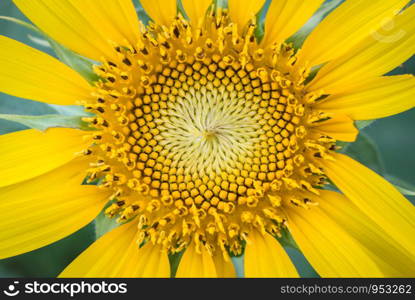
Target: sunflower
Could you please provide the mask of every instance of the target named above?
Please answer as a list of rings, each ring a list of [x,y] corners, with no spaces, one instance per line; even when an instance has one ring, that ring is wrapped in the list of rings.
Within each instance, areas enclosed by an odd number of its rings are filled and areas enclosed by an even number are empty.
[[[37,50],[4,36],[0,37],[0,91],[19,97],[60,105],[82,105],[90,115],[82,120],[88,125],[82,128],[50,128],[45,132],[29,129],[0,136],[0,225],[0,258],[6,258],[42,247],[69,235],[88,224],[104,209],[106,215],[121,224],[97,240],[61,273],[60,277],[169,277],[171,273],[169,257],[181,254],[176,277],[235,277],[231,257],[244,254],[244,268],[246,277],[298,277],[298,272],[277,238],[288,231],[304,255],[321,277],[399,277],[415,275],[415,208],[391,184],[369,169],[338,151],[340,142],[354,142],[358,133],[355,121],[387,117],[414,107],[415,81],[412,75],[383,76],[413,56],[415,48],[415,5],[409,6],[407,0],[347,0],[321,21],[299,49],[286,41],[304,25],[322,4],[323,0],[273,0],[268,7],[260,0],[229,0],[226,8],[210,0],[182,0],[178,6],[176,0],[140,0],[151,21],[139,20],[131,0],[13,0],[18,8],[48,37],[95,63],[93,70],[99,79],[91,82],[63,63]],[[393,20],[395,35],[381,34],[384,20]],[[263,25],[256,16],[259,11],[267,13]]]

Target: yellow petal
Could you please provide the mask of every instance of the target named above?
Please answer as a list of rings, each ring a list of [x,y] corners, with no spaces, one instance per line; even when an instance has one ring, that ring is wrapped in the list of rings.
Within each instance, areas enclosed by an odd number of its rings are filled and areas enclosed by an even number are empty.
[[[345,115],[339,114],[330,115],[331,119],[326,121],[313,124],[314,127],[313,130],[336,139],[343,141],[351,142],[355,141],[359,132],[354,125],[353,120]]]
[[[381,118],[397,114],[412,108],[415,106],[415,78],[411,75],[401,75],[395,76],[378,77],[364,81],[355,86],[348,87],[343,92],[339,92],[326,98],[326,99],[313,107],[329,112],[346,114],[355,120],[365,120]]]
[[[353,0],[346,1],[325,18],[308,37],[303,46],[302,59],[309,61],[312,66],[320,64],[329,61],[346,53],[354,46],[369,35],[380,28],[407,4],[409,0],[373,0],[369,1]]]
[[[212,257],[213,259],[216,270],[217,276],[219,278],[235,278],[236,276],[236,272],[233,264],[229,256],[225,259],[222,254],[217,254]]]
[[[113,230],[103,236],[95,242],[72,262],[59,276],[64,278],[83,277],[93,277],[106,278],[121,277],[125,278],[132,277],[170,277],[170,268],[167,254],[161,252],[159,246],[154,246],[150,243],[145,244],[140,250],[137,241],[137,235],[138,231],[136,222],[132,221]]]
[[[47,54],[4,36],[0,36],[0,91],[15,96],[45,102],[56,104],[69,105],[74,104],[78,101],[90,97],[91,88],[85,80],[80,75],[70,68]]]
[[[325,0],[275,0],[271,2],[265,21],[265,35],[262,44],[268,46],[275,42],[282,42],[298,31],[308,20],[321,5]]]
[[[155,246],[150,243],[148,243],[141,248],[140,248],[138,253],[139,259],[137,266],[138,273],[138,277],[149,278],[166,278],[170,277],[170,265],[167,253],[162,250],[160,246]]]
[[[245,263],[245,276],[252,278],[273,277],[271,278],[280,277],[299,277],[298,273],[286,252],[277,240],[268,234],[263,235],[256,231],[252,231],[249,236],[249,241],[246,246],[244,259]]]
[[[193,24],[197,26],[199,25],[201,21],[203,21],[205,15],[209,7],[212,3],[212,0],[200,0],[196,1],[192,0],[182,0],[182,3],[185,11],[188,16]]]
[[[18,7],[32,22],[49,36],[77,53],[98,61],[104,56],[110,58],[115,56],[112,43],[119,45],[124,45],[127,43],[134,45],[137,41],[139,36],[139,25],[134,6],[131,0],[108,0],[96,1],[74,0],[66,1],[44,0],[29,1],[25,0],[13,0]]]
[[[173,20],[177,14],[177,0],[139,0],[145,10],[148,14],[157,24],[166,26],[170,25]]]
[[[411,57],[415,51],[415,22],[413,21],[415,17],[415,5],[413,5],[401,14],[394,18],[394,27],[392,32],[382,34],[377,32],[367,37],[343,56],[331,61],[321,68],[317,75],[309,85],[309,90],[316,90],[323,89],[326,94],[334,94],[340,91],[344,91],[344,87],[349,85],[358,83],[367,79],[383,75],[397,67]]]
[[[336,185],[357,207],[377,224],[382,227],[385,232],[394,238],[396,242],[410,253],[415,253],[415,207],[404,197],[389,183],[380,176],[354,160],[345,155],[336,153],[332,155],[336,161],[324,161],[323,167],[327,175]]]
[[[373,258],[386,277],[412,277],[415,272],[415,254],[408,253],[393,241],[393,237],[389,236],[386,232],[363,213],[345,197],[338,193],[330,191],[320,191],[320,196],[322,199],[319,203],[319,207],[363,246],[373,254]]]
[[[95,186],[81,184],[85,176],[85,171],[89,163],[82,159],[77,159],[57,169],[36,178],[10,186],[0,188],[1,199],[0,204],[0,259],[27,252],[47,245],[65,237],[85,226],[95,218],[103,207],[109,195],[108,191],[100,189]]]
[[[253,19],[263,6],[266,0],[229,0],[228,2],[229,10],[229,14],[233,22],[237,25],[240,33],[250,20]]]
[[[196,248],[192,242],[185,251],[179,264],[176,276],[178,278],[213,278],[218,277],[213,259],[212,257],[204,247],[200,247],[200,254],[196,249]]]
[[[76,153],[86,148],[86,144],[82,137],[86,133],[80,130],[61,128],[49,129],[46,133],[32,129],[0,135],[0,187],[14,184],[41,175],[65,164],[73,159]]]
[[[319,207],[315,206],[308,210],[303,208],[291,207],[285,210],[288,216],[288,227],[294,239],[302,252],[320,276],[325,277],[384,277],[370,256],[366,252],[364,248]]]

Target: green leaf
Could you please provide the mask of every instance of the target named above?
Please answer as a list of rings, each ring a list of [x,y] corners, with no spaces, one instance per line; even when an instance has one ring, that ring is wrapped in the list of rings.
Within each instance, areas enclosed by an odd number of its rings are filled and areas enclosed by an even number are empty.
[[[177,1],[177,9],[178,13],[182,15],[182,16],[188,20],[189,20],[189,16],[187,15],[185,10],[181,1]]]
[[[50,107],[54,110],[59,114],[66,116],[70,116],[87,117],[91,117],[95,115],[84,110],[86,109],[82,106],[74,105],[60,105],[48,104],[49,108]]]
[[[15,97],[0,93],[0,113],[7,114],[32,115],[56,114],[55,110],[44,103],[23,99]],[[16,131],[27,129],[27,127],[21,124],[14,122],[0,119],[0,135]]]
[[[91,130],[91,129],[86,122],[82,121],[82,117],[78,116],[66,116],[55,114],[57,115],[42,115],[38,116],[26,115],[0,114],[0,119],[6,120],[14,122],[19,123],[28,127],[44,131],[50,128],[55,128],[59,127],[68,128],[73,128],[85,130]]]
[[[293,46],[297,49],[301,48],[302,45],[307,37],[317,26],[322,20],[326,16],[338,6],[344,0],[332,0],[324,3],[310,19],[298,32],[288,39],[288,43],[289,42],[293,43]]]
[[[91,224],[63,239],[36,250],[6,259],[1,259],[0,270],[0,277],[34,277],[53,278],[58,276],[66,266],[87,248],[90,244],[94,242],[93,226]]]
[[[215,6],[218,7],[223,8],[227,8],[228,6],[228,0],[215,0]]]
[[[240,278],[244,278],[244,255],[240,255],[242,256],[235,257],[231,257],[232,262],[234,266],[236,273],[236,277]]]
[[[151,19],[147,13],[146,13],[139,0],[133,0],[133,3],[135,7],[137,15],[140,21],[146,26],[150,23],[149,22]]]
[[[34,43],[42,47],[47,48],[51,48],[51,46],[49,42],[46,39],[29,34],[26,36]]]
[[[102,236],[106,233],[119,226],[120,224],[115,221],[117,220],[107,217],[104,213],[105,209],[95,218],[94,222],[95,228],[95,233],[96,239],[100,238]]]
[[[281,237],[276,238],[284,248],[288,255],[290,256],[291,260],[296,267],[301,277],[309,278],[312,277],[312,278],[319,277],[315,270],[312,267],[302,253],[291,234],[287,228],[283,228],[281,231]]]
[[[265,33],[265,24],[266,14],[268,10],[270,3],[270,1],[269,0],[265,2],[265,3],[261,10],[260,10],[256,16],[256,18],[257,26],[256,26],[254,34],[256,39],[257,39],[258,44],[263,38]]]
[[[384,170],[384,165],[379,153],[378,149],[376,145],[368,135],[361,131],[358,138],[354,143],[350,143],[345,146],[344,147],[341,152],[348,155],[363,164],[370,168],[379,174],[384,174],[385,168]]]
[[[355,121],[355,124],[358,129],[361,130],[367,127],[372,124],[372,123],[376,121],[377,120],[364,120],[360,121]]]
[[[292,247],[285,247],[285,249],[291,260],[295,266],[301,278],[319,278],[318,274],[307,260],[300,250],[291,248]]]
[[[12,22],[16,24],[24,27],[44,37],[46,41],[50,44],[56,55],[61,61],[76,71],[87,80],[91,83],[96,81],[100,78],[93,71],[92,67],[95,63],[75,53],[52,39],[36,27],[24,21],[20,20],[16,18],[4,16],[0,16],[0,20],[1,19]]]
[[[92,68],[95,63],[73,52],[60,44],[49,38],[47,38],[58,58],[64,63],[76,71],[82,76],[89,82],[91,83],[99,80],[100,77],[94,73]]]
[[[177,272],[178,267],[181,259],[184,253],[184,251],[181,251],[181,252],[173,254],[169,254],[169,258],[171,273],[171,277],[174,278]]]
[[[390,175],[386,175],[385,178],[397,188],[403,195],[410,196],[415,196],[415,184],[412,184],[407,182],[403,180]]]
[[[294,240],[288,229],[284,228],[281,231],[281,237],[278,237],[277,240],[281,243],[283,247],[288,247],[299,250],[298,246]]]
[[[24,27],[34,32],[41,34],[41,32],[38,28],[33,25],[19,19],[13,17],[5,16],[0,16],[1,21],[2,20],[5,20],[16,24]]]

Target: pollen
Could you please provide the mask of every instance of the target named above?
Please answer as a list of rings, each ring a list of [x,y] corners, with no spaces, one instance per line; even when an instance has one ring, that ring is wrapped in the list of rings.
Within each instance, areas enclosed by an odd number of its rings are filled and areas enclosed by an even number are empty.
[[[201,27],[195,28],[180,15],[168,27],[153,25],[145,28],[137,45],[114,46],[118,60],[103,60],[102,64],[95,66],[95,71],[102,79],[96,84],[95,95],[96,101],[85,105],[96,117],[86,119],[96,130],[93,134],[94,143],[84,153],[96,159],[88,171],[88,180],[113,191],[106,214],[122,223],[134,219],[138,221],[139,243],[150,241],[161,245],[170,253],[180,252],[192,242],[206,247],[212,255],[216,252],[240,254],[252,228],[278,235],[287,221],[283,209],[293,205],[307,208],[314,203],[304,195],[318,192],[318,187],[325,183],[322,171],[312,163],[311,157],[325,157],[334,144],[334,139],[309,133],[310,124],[324,120],[327,116],[311,111],[308,105],[313,97],[303,87],[308,74],[307,68],[296,66],[296,54],[289,44],[276,44],[270,49],[261,49],[255,39],[253,23],[240,34],[225,12],[219,15],[208,15]]]

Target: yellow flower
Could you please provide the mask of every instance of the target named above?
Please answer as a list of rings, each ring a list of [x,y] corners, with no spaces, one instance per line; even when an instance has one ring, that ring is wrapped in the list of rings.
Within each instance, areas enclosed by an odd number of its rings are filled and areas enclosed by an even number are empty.
[[[186,17],[177,12],[176,0],[140,0],[153,21],[147,27],[140,23],[131,0],[70,1],[38,0],[14,0],[15,4],[36,26],[50,37],[77,53],[98,62],[93,71],[102,79],[91,86],[75,71],[49,56],[6,37],[0,37],[0,91],[16,96],[49,103],[66,105],[81,104],[96,116],[85,119],[94,130],[84,131],[66,128],[49,129],[46,134],[31,129],[0,136],[0,228],[0,258],[9,257],[41,247],[67,236],[92,221],[110,200],[105,212],[122,224],[99,239],[64,270],[61,277],[91,276],[96,277],[167,277],[171,275],[168,255],[184,251],[177,273],[178,277],[235,277],[230,255],[245,255],[245,277],[295,277],[299,274],[276,238],[287,228],[304,254],[321,277],[358,277],[413,276],[415,272],[415,208],[394,187],[372,171],[337,151],[336,141],[353,142],[358,132],[353,121],[386,117],[414,107],[415,79],[411,75],[383,76],[412,56],[415,49],[415,5],[403,10],[408,0],[348,0],[322,21],[298,51],[284,41],[298,31],[322,4],[322,0],[273,0],[266,15],[264,38],[259,42],[255,36],[255,16],[266,1],[252,0],[229,0],[228,11],[217,7],[209,0],[182,0]],[[382,26],[387,19],[393,20],[393,30],[385,33]],[[341,193],[323,189],[329,180],[338,187]]]

